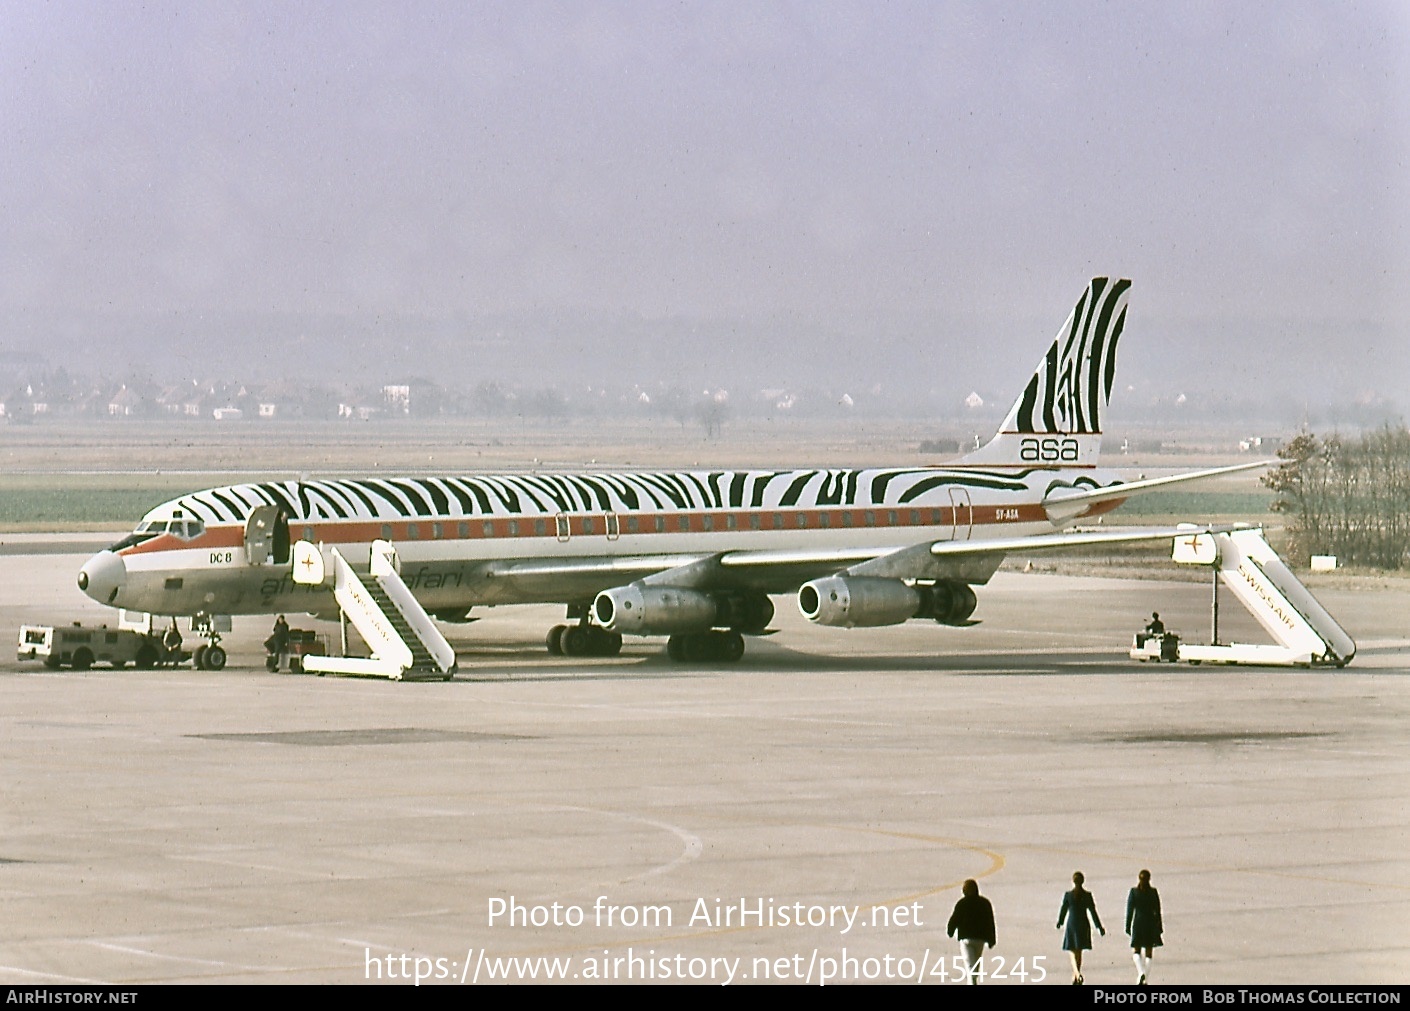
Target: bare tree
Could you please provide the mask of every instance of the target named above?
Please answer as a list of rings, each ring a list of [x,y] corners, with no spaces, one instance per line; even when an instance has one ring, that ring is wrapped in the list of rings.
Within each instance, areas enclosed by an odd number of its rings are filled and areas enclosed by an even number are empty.
[[[1410,429],[1386,426],[1352,441],[1333,435],[1321,440],[1309,432],[1301,433],[1278,452],[1282,463],[1262,479],[1278,495],[1271,508],[1289,515],[1290,551],[1296,561],[1305,564],[1311,554],[1334,554],[1345,563],[1388,569],[1403,568],[1410,553]]]

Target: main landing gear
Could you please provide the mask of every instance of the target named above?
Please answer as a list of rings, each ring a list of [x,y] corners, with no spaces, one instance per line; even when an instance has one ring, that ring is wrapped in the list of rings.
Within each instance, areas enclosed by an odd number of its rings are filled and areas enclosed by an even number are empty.
[[[744,637],[737,630],[711,630],[702,632],[671,635],[667,642],[666,653],[673,661],[685,663],[737,662],[745,655]],[[590,624],[580,623],[571,625],[559,624],[552,627],[546,635],[546,646],[550,655],[576,657],[614,657],[621,654],[623,635]]]
[[[547,633],[546,646],[550,655],[577,657],[614,657],[620,654],[623,642],[622,633],[610,631],[589,622],[587,608],[569,605],[567,620],[575,623],[554,625]],[[673,634],[668,637],[666,652],[671,660],[683,663],[738,662],[745,653],[745,638],[738,629],[730,628]],[[757,607],[752,616],[761,633],[774,613],[765,596],[764,601],[767,611]]]
[[[609,632],[594,625],[581,623],[574,625],[554,625],[546,636],[547,651],[552,655],[583,657],[612,657],[620,654],[623,640],[620,633]]]
[[[673,661],[690,663],[717,662],[735,663],[741,659],[745,651],[744,637],[736,630],[713,630],[705,632],[672,635],[668,638],[666,653]]]

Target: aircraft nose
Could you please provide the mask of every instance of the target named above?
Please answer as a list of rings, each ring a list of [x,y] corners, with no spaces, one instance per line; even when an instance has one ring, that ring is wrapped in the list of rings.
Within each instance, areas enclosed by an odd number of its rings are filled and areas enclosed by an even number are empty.
[[[108,550],[104,550],[91,558],[81,569],[77,579],[79,589],[98,602],[108,605],[113,605],[118,593],[125,583],[127,574],[124,560],[117,554]]]

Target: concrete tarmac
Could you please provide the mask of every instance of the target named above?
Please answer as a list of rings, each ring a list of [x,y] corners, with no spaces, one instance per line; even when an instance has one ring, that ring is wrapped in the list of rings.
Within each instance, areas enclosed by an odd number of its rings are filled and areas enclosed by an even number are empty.
[[[1107,929],[1084,964],[1088,984],[1135,982],[1122,922],[1127,891],[1147,867],[1164,903],[1165,945],[1156,951],[1151,983],[1402,983],[1410,981],[1410,592],[1397,588],[1318,591],[1361,646],[1348,669],[1308,671],[1141,665],[1124,656],[1132,632],[1154,608],[1190,640],[1207,636],[1209,588],[1196,584],[1000,573],[981,593],[976,628],[923,625],[856,631],[812,628],[780,597],[777,635],[754,641],[739,665],[672,666],[656,641],[630,643],[619,660],[549,658],[541,644],[557,608],[511,608],[454,631],[463,671],[450,683],[397,683],[265,673],[260,658],[269,619],[236,619],[226,671],[48,671],[35,663],[0,662],[5,800],[0,831],[0,979],[7,983],[316,982],[569,978],[830,981],[957,976],[945,924],[964,878],[975,877],[996,908],[998,942],[984,966],[1004,984],[1070,981],[1055,917],[1073,870],[1083,870]],[[1,560],[0,623],[113,618],[73,588],[80,555],[14,554]]]

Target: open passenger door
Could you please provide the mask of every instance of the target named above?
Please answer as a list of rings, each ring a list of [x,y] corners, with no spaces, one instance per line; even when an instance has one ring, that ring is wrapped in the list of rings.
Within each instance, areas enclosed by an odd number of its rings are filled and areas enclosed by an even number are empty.
[[[247,522],[244,538],[247,562],[252,565],[288,564],[290,556],[290,541],[287,517],[278,506],[267,505],[254,508]]]

